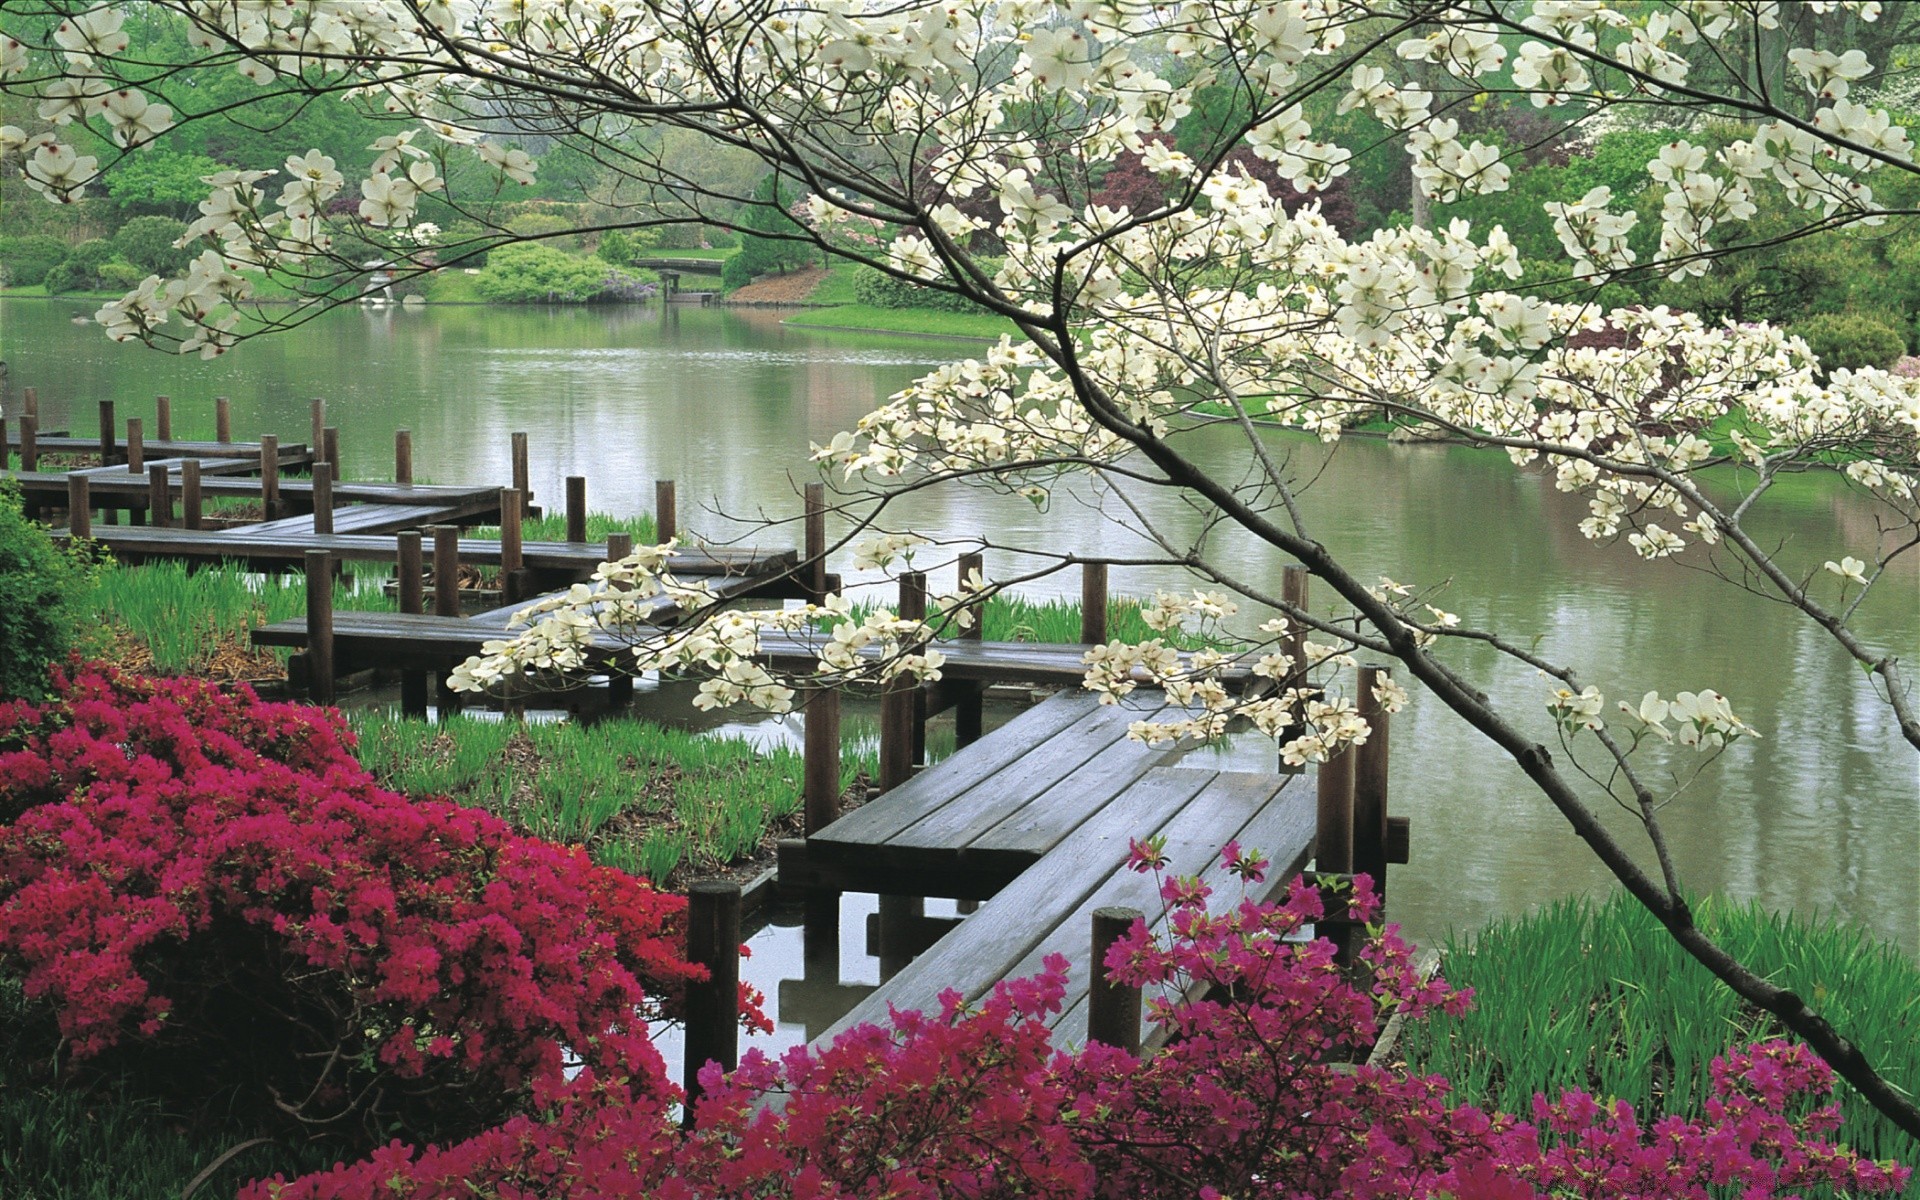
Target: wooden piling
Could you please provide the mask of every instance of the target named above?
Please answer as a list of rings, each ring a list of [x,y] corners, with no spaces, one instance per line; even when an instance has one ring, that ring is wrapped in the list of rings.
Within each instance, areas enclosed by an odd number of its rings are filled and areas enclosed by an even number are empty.
[[[565,518],[566,540],[571,543],[585,543],[587,539],[586,479],[582,476],[568,476],[565,480]]]
[[[655,486],[656,528],[656,541],[663,543],[677,536],[677,505],[675,480],[657,480]]]
[[[230,399],[224,395],[215,398],[216,441],[222,444],[232,443],[231,409]]]
[[[1092,958],[1089,968],[1088,1041],[1100,1043],[1138,1055],[1141,1047],[1141,988],[1112,982],[1105,964],[1108,952],[1115,942],[1126,936],[1135,921],[1145,918],[1141,910],[1128,907],[1101,907],[1092,913]]]
[[[808,699],[805,708],[804,743],[804,832],[810,836],[829,825],[838,817],[841,798],[841,718],[839,692],[831,687],[821,687]]]
[[[804,554],[801,567],[803,586],[809,600],[816,604],[822,603],[828,591],[826,582],[827,572],[826,501],[824,484],[812,483],[804,487]]]
[[[0,412],[0,471],[11,469],[11,446],[7,434],[7,416],[4,412]]]
[[[1082,590],[1081,641],[1086,644],[1103,645],[1108,641],[1108,565],[1103,562],[1087,562],[1082,564]]]
[[[511,438],[512,487],[521,494],[523,505],[531,505],[533,494],[531,490],[528,443],[528,435],[523,432],[514,432]]]
[[[1389,715],[1373,692],[1380,683],[1391,679],[1390,667],[1371,664],[1359,668],[1357,714],[1371,726],[1367,742],[1357,750],[1354,779],[1352,871],[1371,875],[1375,890],[1384,900],[1386,884],[1389,789]]]
[[[500,491],[500,521],[501,571],[503,591],[511,591],[510,579],[524,568],[522,515],[520,496],[516,490],[509,488]],[[517,597],[509,595],[509,601]]]
[[[156,438],[164,443],[173,439],[171,400],[169,396],[159,395],[155,399],[156,415]]]
[[[305,553],[308,642],[307,652],[310,698],[316,704],[333,704],[335,697],[333,602],[333,566],[331,552],[324,550],[309,550]]]
[[[307,449],[316,457],[323,457],[326,401],[320,397],[313,397],[310,402],[310,437]]]
[[[433,538],[434,614],[440,616],[460,616],[458,526],[438,525],[430,529]]]
[[[99,401],[99,426],[101,466],[111,465],[116,458],[115,432],[116,428],[114,402],[110,400]]]
[[[337,473],[340,464],[339,443],[339,431],[337,427],[328,426],[324,429],[321,446],[317,450],[319,457],[330,463],[335,465]]]
[[[260,443],[260,460],[261,494],[264,520],[272,520],[280,517],[279,461],[279,448],[277,434],[263,434]]]
[[[25,387],[22,393],[22,415],[34,417],[37,421],[39,414],[39,399],[36,387]]]
[[[91,536],[90,481],[88,475],[72,473],[67,476],[69,517],[68,526],[71,538],[87,538]]]
[[[138,475],[145,472],[143,419],[137,417],[128,419],[126,423],[126,464],[129,474]]]
[[[149,493],[148,500],[151,524],[156,527],[164,528],[172,525],[172,505],[169,483],[169,472],[166,464],[157,462],[148,466]]]
[[[423,568],[422,535],[417,529],[397,533],[397,555],[396,572],[399,610],[403,613],[418,614],[423,612]],[[428,708],[428,673],[422,670],[410,668],[401,672],[401,707],[404,716],[424,719]]]
[[[413,482],[413,451],[411,431],[407,429],[400,429],[395,431],[394,463],[395,480],[398,484],[411,486]]]
[[[1354,836],[1354,768],[1357,755],[1353,748],[1343,746],[1317,768],[1317,811],[1315,869],[1322,876],[1349,874],[1353,868]],[[1358,942],[1355,929],[1350,925],[1333,923],[1328,935],[1336,947],[1336,961],[1343,966],[1350,965]]]
[[[907,714],[910,755],[907,769],[909,774],[926,760],[925,747],[927,714],[925,691],[915,682],[906,678],[910,706]],[[925,572],[909,571],[900,575],[898,611],[901,618],[925,621],[928,613],[928,593]]]
[[[683,1125],[692,1126],[694,1109],[702,1093],[697,1074],[708,1062],[717,1062],[727,1072],[738,1066],[739,948],[741,944],[741,890],[737,882],[701,879],[688,887],[688,961],[706,969],[707,979],[686,984],[686,1010],[683,1085],[687,1097]]]
[[[983,734],[983,686],[969,690],[957,699],[954,708],[957,747],[964,747],[978,740]],[[958,584],[955,594],[964,594],[970,579],[977,574],[984,578],[984,554],[977,552],[961,555],[958,561]],[[985,601],[970,601],[967,606],[972,622],[956,633],[961,640],[982,641],[985,610]]]
[[[27,411],[20,417],[20,442],[21,468],[22,472],[33,472],[38,470],[38,458],[37,437],[38,415]]]
[[[333,491],[334,467],[331,461],[317,461],[311,467],[313,533],[318,534],[331,534],[335,532]]]
[[[188,458],[182,464],[182,484],[181,495],[182,525],[189,530],[200,530],[203,523],[203,503],[201,485],[201,464],[198,459]]]
[[[626,671],[611,666],[608,673],[609,705],[623,707],[631,703],[635,688],[635,678],[630,668]],[[622,532],[610,532],[606,544],[606,562],[621,561],[633,552],[633,535]]]

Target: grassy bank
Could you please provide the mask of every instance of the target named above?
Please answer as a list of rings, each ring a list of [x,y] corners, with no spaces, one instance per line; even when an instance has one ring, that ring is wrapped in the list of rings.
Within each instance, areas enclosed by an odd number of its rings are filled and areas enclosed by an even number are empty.
[[[1459,1100],[1526,1113],[1534,1093],[1580,1087],[1598,1097],[1626,1099],[1643,1112],[1700,1114],[1707,1091],[1709,1061],[1729,1048],[1782,1034],[1770,1015],[1750,1009],[1677,946],[1639,905],[1622,895],[1600,906],[1581,900],[1560,901],[1526,917],[1497,922],[1470,941],[1447,946],[1441,968],[1449,982],[1475,988],[1475,1009],[1460,1018],[1439,1017],[1411,1027],[1403,1049],[1412,1067],[1449,1077]],[[1854,1041],[1891,1081],[1910,1084],[1920,1073],[1920,966],[1858,929],[1709,900],[1694,910],[1702,927],[1763,976],[1802,995]],[[1920,1161],[1920,1145],[1894,1128],[1842,1083],[1844,1125],[1839,1140],[1877,1158]]]
[[[656,544],[657,528],[653,516],[645,514],[628,517],[619,517],[600,512],[588,512],[586,524],[587,540],[591,542],[605,542],[611,533],[625,533],[632,536],[636,545]],[[542,517],[523,521],[522,536],[524,541],[564,541],[566,536],[566,520],[564,512],[547,512]],[[499,527],[483,526],[467,530],[462,536],[497,540],[500,535]]]
[[[915,334],[948,338],[996,340],[1003,335],[1019,336],[1015,326],[1003,318],[979,314],[955,313],[930,310],[885,308],[853,303],[806,311],[786,319],[785,324],[813,329],[836,329],[849,331]]]
[[[351,716],[362,762],[389,788],[415,795],[438,794],[494,812],[525,831],[550,840],[586,846],[595,860],[672,887],[677,874],[706,872],[756,856],[779,833],[796,831],[802,796],[803,763],[799,752],[783,747],[761,748],[741,739],[704,736],[633,720],[608,720],[587,727],[571,723],[514,723],[458,717],[438,726],[366,710]],[[843,759],[843,786],[851,787],[861,773],[877,774],[875,755],[869,750]],[[860,746],[856,731],[849,730],[849,745]]]
[[[99,620],[95,637],[104,643],[99,649],[123,666],[166,674],[182,674],[221,679],[244,679],[278,675],[283,671],[287,650],[252,647],[248,638],[253,627],[305,615],[305,583],[303,575],[259,576],[227,564],[189,570],[185,563],[162,562],[135,566],[111,566],[100,572],[89,601]],[[346,610],[394,611],[396,606],[373,579],[348,574],[354,586],[336,585],[335,606]]]

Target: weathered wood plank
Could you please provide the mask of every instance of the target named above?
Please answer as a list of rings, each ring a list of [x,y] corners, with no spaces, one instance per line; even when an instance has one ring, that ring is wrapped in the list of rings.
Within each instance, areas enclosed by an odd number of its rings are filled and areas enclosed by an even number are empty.
[[[857,1024],[886,1019],[888,1004],[901,1009],[934,1010],[940,993],[951,987],[970,997],[981,995],[1039,944],[1107,877],[1124,866],[1130,838],[1167,823],[1213,779],[1213,772],[1174,770],[1156,772],[1111,800],[1064,841],[957,929],[847,1014],[822,1037],[825,1042]]]
[[[261,442],[211,442],[144,439],[144,450],[149,456],[172,457],[192,457],[205,459],[240,458],[257,462],[261,451]],[[98,454],[101,444],[98,437],[83,437],[41,436],[40,447],[41,453]],[[282,466],[298,466],[314,461],[307,444],[287,442],[278,446]]]
[[[932,812],[976,786],[989,787],[1006,769],[1071,727],[1098,714],[1088,695],[1063,691],[998,728],[970,747],[963,762],[958,756],[931,767],[900,787],[838,819],[809,839],[830,857],[837,843],[859,848],[852,853],[863,853],[866,847],[893,839]]]
[[[356,504],[333,510],[334,531],[326,536],[390,533],[453,521],[463,515],[457,507],[434,508],[415,505]],[[215,535],[249,540],[309,536],[316,535],[313,513],[230,528]]]

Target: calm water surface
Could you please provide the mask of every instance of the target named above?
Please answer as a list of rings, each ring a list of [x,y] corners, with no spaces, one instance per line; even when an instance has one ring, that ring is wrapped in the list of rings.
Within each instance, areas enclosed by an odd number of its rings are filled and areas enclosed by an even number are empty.
[[[348,477],[389,477],[393,430],[413,429],[418,476],[447,483],[508,479],[510,431],[530,432],[536,494],[553,504],[566,474],[586,475],[592,507],[624,513],[649,508],[655,478],[679,480],[683,527],[719,536],[734,516],[792,516],[810,441],[825,441],[926,368],[967,349],[954,343],[800,332],[767,312],[642,308],[590,312],[469,308],[336,313],[208,364],[112,343],[69,318],[81,304],[0,301],[0,353],[10,364],[13,389],[39,387],[44,425],[93,431],[100,398],[150,419],[152,395],[172,395],[178,435],[211,434],[213,395],[232,397],[236,435],[306,440],[309,396],[326,396]],[[1305,502],[1317,535],[1362,569],[1424,584],[1453,581],[1444,607],[1525,639],[1538,632],[1544,653],[1577,666],[1613,697],[1715,687],[1765,736],[1738,745],[1666,810],[1678,860],[1691,887],[1786,908],[1844,913],[1920,956],[1920,766],[1864,678],[1799,616],[1672,562],[1649,564],[1587,543],[1574,531],[1584,505],[1495,454],[1356,438],[1341,444]],[[1417,693],[1393,731],[1394,810],[1413,817],[1413,862],[1393,875],[1393,915],[1425,940],[1567,894],[1604,891],[1610,878],[1521,775],[1452,714]],[[1063,499],[1043,514],[1025,502],[960,490],[918,497],[898,520],[930,532],[1082,552],[1126,553],[1136,543],[1091,506]],[[1812,567],[1873,535],[1872,511],[1830,480],[1801,480],[1779,497],[1768,530],[1796,561]],[[1860,621],[1869,640],[1911,656],[1920,648],[1920,578],[1910,560]],[[1545,730],[1542,681],[1525,669],[1464,648],[1454,658],[1508,709]],[[1277,589],[1282,562],[1247,539],[1226,536],[1209,547],[1238,573]],[[1137,594],[1184,584],[1178,573],[1118,570],[1114,588]],[[1146,498],[1157,522],[1195,530],[1200,518],[1169,497]],[[1222,753],[1249,769],[1270,765],[1272,750],[1244,740]],[[1276,434],[1276,446],[1311,465],[1329,452],[1307,440]],[[1231,439],[1196,449],[1225,472],[1237,470]],[[1077,594],[1077,580],[1060,578],[1054,591]]]

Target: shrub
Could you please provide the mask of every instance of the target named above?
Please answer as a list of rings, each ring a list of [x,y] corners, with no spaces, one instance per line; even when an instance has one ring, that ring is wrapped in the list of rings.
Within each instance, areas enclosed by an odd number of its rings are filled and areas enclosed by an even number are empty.
[[[69,249],[66,243],[53,236],[41,234],[0,238],[0,272],[9,286],[31,286],[43,283],[49,273],[65,259]]]
[[[63,261],[52,268],[46,275],[43,280],[46,291],[52,295],[56,295],[88,289],[91,285],[90,275],[84,274],[74,267]]]
[[[634,299],[646,285],[635,275],[595,259],[582,259],[545,244],[519,244],[499,247],[490,253],[487,266],[475,280],[477,293],[487,301],[512,303],[582,303],[606,299]]]
[[[595,256],[603,261],[619,266],[624,266],[631,262],[635,252],[633,240],[626,232],[615,229],[602,234],[595,250]]]
[[[1873,317],[1858,313],[1824,313],[1814,315],[1790,326],[1790,332],[1804,339],[1818,360],[1822,371],[1892,366],[1906,351],[1905,338],[1900,331]]]
[[[144,273],[171,275],[184,270],[193,257],[193,251],[174,247],[174,243],[186,232],[186,224],[165,216],[140,216],[128,221],[113,237],[112,244],[118,257],[137,267]]]
[[[497,818],[441,800],[411,800],[380,788],[353,759],[339,715],[188,682],[138,679],[95,665],[60,683],[53,702],[0,704],[0,966],[54,1022],[76,1067],[140,1081],[181,1105],[240,1112],[365,1149],[401,1129],[428,1140],[473,1134],[534,1098],[544,1103],[564,1091],[570,1055],[661,1105],[672,1092],[644,1024],[694,971],[679,957],[681,900],[588,861],[582,852],[515,835]]]
[[[150,272],[132,263],[116,259],[100,265],[95,272],[95,278],[99,285],[107,290],[127,290],[138,286]]]
[[[506,224],[507,230],[518,237],[541,238],[553,245],[578,246],[579,240],[578,236],[557,236],[569,234],[575,227],[575,223],[567,217],[555,213],[539,212],[528,212],[511,218]]]
[[[395,1143],[365,1162],[294,1182],[255,1183],[242,1200],[452,1200],[471,1197],[775,1196],[1087,1200],[1235,1196],[1493,1200],[1654,1196],[1694,1199],[1737,1194],[1752,1200],[1825,1184],[1864,1194],[1896,1190],[1906,1179],[1821,1140],[1836,1118],[1824,1101],[1831,1073],[1805,1049],[1773,1043],[1730,1056],[1715,1068],[1716,1097],[1707,1122],[1666,1119],[1644,1127],[1629,1106],[1601,1104],[1580,1092],[1535,1102],[1535,1123],[1447,1104],[1445,1080],[1338,1061],[1365,1053],[1385,1013],[1460,1008],[1468,997],[1414,971],[1410,950],[1389,927],[1361,952],[1370,988],[1351,985],[1328,940],[1288,940],[1325,914],[1318,893],[1296,881],[1281,904],[1243,904],[1209,916],[1197,880],[1168,880],[1161,893],[1174,910],[1166,945],[1137,924],[1103,964],[1117,979],[1175,999],[1155,1004],[1155,1019],[1175,1038],[1145,1059],[1102,1045],[1056,1054],[1043,1020],[1063,1005],[1066,959],[1052,955],[1037,979],[1002,983],[974,1010],[949,992],[937,1014],[894,1013],[893,1028],[858,1027],[823,1050],[791,1050],[778,1065],[751,1050],[730,1079],[709,1065],[695,1133],[683,1137],[617,1082],[584,1075],[541,1117],[522,1116],[466,1142],[426,1151]],[[1365,876],[1358,877],[1348,908],[1363,920],[1377,909]],[[1256,880],[1264,864],[1230,844],[1226,861]],[[784,1091],[784,1105],[762,1105],[767,1090]]]
[[[95,290],[103,285],[97,271],[112,259],[114,252],[112,243],[103,238],[94,238],[83,242],[69,250],[64,260],[48,273],[44,281],[47,291],[54,294],[76,291]]]
[[[887,308],[976,313],[981,311],[978,306],[963,297],[937,289],[906,282],[872,267],[860,267],[854,273],[854,294],[859,303]]]
[[[64,660],[72,648],[75,632],[89,624],[86,602],[93,583],[81,557],[56,548],[41,525],[26,518],[18,485],[0,480],[0,702],[12,698],[38,699],[45,694],[49,664]]]

